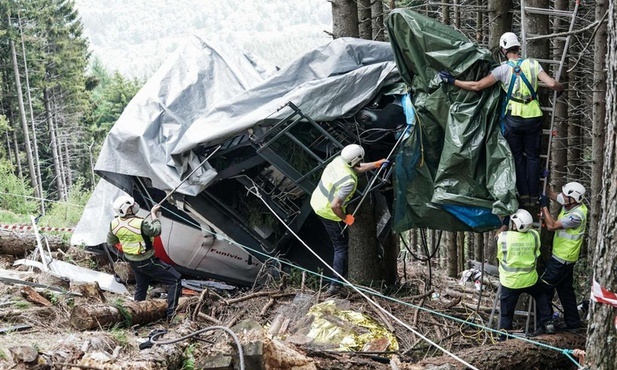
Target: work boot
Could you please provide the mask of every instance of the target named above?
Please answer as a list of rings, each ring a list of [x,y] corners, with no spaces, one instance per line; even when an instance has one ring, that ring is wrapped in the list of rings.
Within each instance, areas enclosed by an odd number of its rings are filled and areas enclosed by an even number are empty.
[[[329,297],[341,294],[341,286],[339,285],[330,285],[329,289],[325,292],[325,296],[328,297]]]
[[[540,326],[539,328],[532,333],[528,334],[528,337],[536,337],[542,335],[547,334],[547,330],[544,327]]]
[[[555,327],[553,323],[554,322],[547,322],[545,325],[546,334],[554,334],[555,332]]]

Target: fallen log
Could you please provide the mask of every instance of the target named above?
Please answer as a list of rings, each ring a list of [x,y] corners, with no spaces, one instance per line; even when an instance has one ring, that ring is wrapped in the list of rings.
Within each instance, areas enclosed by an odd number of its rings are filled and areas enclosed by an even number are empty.
[[[157,299],[137,302],[131,301],[124,302],[120,305],[91,304],[75,306],[71,312],[69,321],[72,326],[78,330],[91,330],[99,328],[107,328],[118,325],[130,326],[136,324],[146,324],[160,319],[165,317],[167,306],[166,300]]]
[[[582,334],[564,333],[558,333],[551,335],[545,335],[534,338],[532,342],[526,340],[512,339],[492,345],[471,348],[455,353],[458,357],[479,369],[504,370],[529,369],[549,369],[568,368],[573,365],[572,361],[562,353],[561,349],[585,348],[586,336]],[[445,355],[438,357],[428,358],[410,366],[410,370],[425,370],[434,369],[438,366],[450,365],[449,369],[463,370],[467,368],[464,364],[449,356]],[[446,367],[438,367],[442,369]]]
[[[36,237],[34,233],[24,232],[17,232],[0,230],[0,254],[5,254],[17,256],[24,256],[26,253],[35,249],[37,245]],[[59,249],[64,251],[69,248],[69,244],[60,237],[51,235],[45,235],[46,238],[49,245],[50,250],[54,251]],[[43,244],[45,247],[45,243],[43,240]]]

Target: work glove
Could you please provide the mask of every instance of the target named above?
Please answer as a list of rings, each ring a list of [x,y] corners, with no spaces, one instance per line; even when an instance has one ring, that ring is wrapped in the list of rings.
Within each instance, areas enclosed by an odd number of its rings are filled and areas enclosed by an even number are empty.
[[[381,159],[375,162],[374,163],[374,167],[377,169],[382,168],[386,168],[390,165],[390,161],[389,161],[385,159]]]
[[[540,177],[543,178],[548,178],[549,174],[549,170],[545,168],[545,169],[542,170],[541,175]]]
[[[539,198],[539,204],[541,208],[550,206],[549,205],[549,201],[548,197],[544,194]]]
[[[445,71],[441,71],[440,73],[439,71],[439,78],[444,82],[450,84],[454,84],[455,79],[449,72]]]
[[[510,223],[510,216],[505,216],[502,221],[502,225],[505,226],[509,227]]]
[[[565,91],[565,88],[564,90],[558,91],[556,95],[557,98],[561,97]]]
[[[157,204],[153,206],[151,210],[151,214],[156,215],[160,213],[160,210],[161,206]]]
[[[355,217],[353,215],[349,214],[348,213],[343,221],[346,225],[351,226],[355,221]]]

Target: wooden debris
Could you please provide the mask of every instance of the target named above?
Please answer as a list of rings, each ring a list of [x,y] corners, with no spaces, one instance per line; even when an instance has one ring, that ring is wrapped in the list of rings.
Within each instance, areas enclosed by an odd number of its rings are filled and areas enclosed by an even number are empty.
[[[106,298],[98,283],[99,282],[71,282],[70,288],[72,292],[78,293],[83,297],[91,301],[106,303]]]
[[[21,288],[20,292],[23,297],[28,301],[38,305],[48,307],[52,305],[50,301],[45,298],[35,291],[32,287],[28,286],[25,286]]]
[[[137,324],[143,324],[155,321],[165,317],[167,306],[166,300],[157,300],[152,300],[137,302],[123,302],[122,306],[100,305],[87,304],[75,306],[71,312],[69,321],[72,326],[79,330],[91,330],[99,328],[108,328],[118,324],[132,325]]]
[[[0,230],[0,254],[5,254],[24,257],[29,251],[35,250],[37,244],[35,233],[27,232],[17,232]],[[50,250],[54,251],[59,249],[62,250],[66,250],[69,248],[69,244],[62,239],[61,237],[52,235],[46,235]]]

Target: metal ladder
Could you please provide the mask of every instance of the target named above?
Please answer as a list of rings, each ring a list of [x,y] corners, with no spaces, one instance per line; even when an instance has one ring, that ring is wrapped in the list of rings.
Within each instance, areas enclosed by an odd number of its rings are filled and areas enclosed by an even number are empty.
[[[522,293],[519,299],[527,299],[527,310],[515,310],[514,315],[526,317],[524,336],[528,335],[530,332],[530,325],[533,324],[532,328],[532,332],[537,329],[536,310],[536,306],[535,301],[532,296],[526,293]],[[494,318],[496,321],[496,329],[500,331],[500,317],[501,307],[496,308],[500,301],[501,288],[501,284],[499,284],[498,289],[495,296],[491,313],[489,317],[488,327],[492,328]],[[534,319],[532,324],[531,319]]]
[[[580,4],[580,0],[575,0],[574,10],[570,11],[545,8],[529,7],[525,5],[525,0],[521,0],[521,51],[524,58],[526,57],[526,48],[527,42],[539,39],[554,37],[550,35],[528,35],[526,28],[526,20],[528,15],[545,15],[550,17],[570,20],[568,31],[566,36],[562,54],[560,59],[536,59],[539,63],[557,64],[557,69],[554,77],[556,81],[559,81],[563,70],[571,39],[571,35],[575,24]],[[548,144],[544,153],[540,158],[545,157],[545,165],[544,169],[548,169],[550,160],[550,152],[552,144],[552,139],[555,134],[553,129],[555,120],[555,107],[557,103],[557,92],[554,90],[550,107],[543,107],[542,110],[546,112],[550,112],[551,117],[549,129],[543,131],[543,135],[548,135]],[[542,180],[542,193],[546,193],[547,179],[545,175]]]

